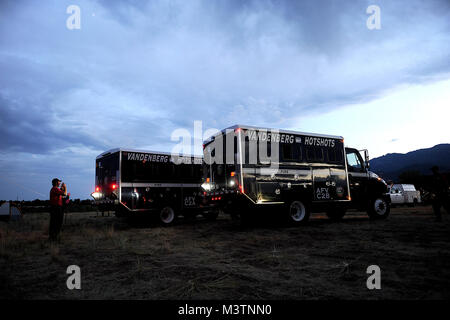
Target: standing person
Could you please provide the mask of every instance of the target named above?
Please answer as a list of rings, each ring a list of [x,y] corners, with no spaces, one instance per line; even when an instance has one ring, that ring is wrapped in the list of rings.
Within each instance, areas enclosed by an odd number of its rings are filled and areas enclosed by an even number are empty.
[[[49,234],[49,241],[57,241],[59,236],[60,231],[62,226],[64,213],[63,212],[63,201],[62,197],[66,195],[66,191],[64,191],[59,188],[60,182],[62,181],[55,177],[52,181],[52,188],[50,191],[50,199],[51,209],[50,213]],[[61,186],[65,190],[65,183]]]
[[[431,169],[433,173],[432,182],[433,182],[431,187],[432,189],[432,205],[434,213],[436,217],[436,221],[441,221],[442,218],[440,209],[442,205],[447,211],[448,196],[449,186],[447,181],[443,175],[439,172],[439,168],[437,166],[433,166]]]

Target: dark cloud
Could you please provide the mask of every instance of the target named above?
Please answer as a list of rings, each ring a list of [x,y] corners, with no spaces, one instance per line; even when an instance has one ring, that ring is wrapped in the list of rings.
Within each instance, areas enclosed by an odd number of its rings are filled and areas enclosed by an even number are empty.
[[[69,130],[59,129],[55,129],[55,120],[47,113],[42,113],[34,106],[24,106],[7,100],[0,95],[0,136],[2,137],[0,141],[0,152],[26,152],[34,154],[44,154],[75,144],[82,144],[88,147],[92,147],[101,148],[101,145],[97,141],[86,135],[71,128]]]
[[[38,114],[30,114],[12,102],[8,101],[1,96],[0,97],[0,136],[2,137],[0,141],[0,151],[24,151],[34,153],[47,153],[51,148],[52,142],[52,138],[48,129],[48,121]]]
[[[0,85],[3,89],[0,93],[0,133],[2,137],[0,144],[0,151],[28,152],[38,154],[44,154],[74,143],[81,143],[90,147],[99,147],[98,142],[73,128],[61,128],[58,123],[65,114],[70,114],[71,110],[56,110],[53,105],[55,97],[80,87],[81,80],[70,71],[61,66],[49,65],[34,62],[8,55],[0,55],[0,67],[4,72],[0,79]]]

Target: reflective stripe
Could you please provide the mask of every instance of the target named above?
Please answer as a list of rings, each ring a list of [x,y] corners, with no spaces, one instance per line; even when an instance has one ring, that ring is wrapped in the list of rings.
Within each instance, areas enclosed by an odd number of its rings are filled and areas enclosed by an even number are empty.
[[[202,184],[193,184],[173,183],[127,183],[123,182],[120,187],[185,187],[200,188]]]
[[[357,177],[368,177],[368,174],[366,173],[360,173],[350,172],[347,174]]]
[[[253,173],[255,172],[260,175],[284,174],[287,175],[307,175],[311,174],[311,170],[304,170],[286,169],[282,169],[262,168],[254,168],[256,169],[248,168],[243,168],[243,172],[246,173]]]
[[[345,172],[343,171],[341,172],[331,172],[331,175],[334,176],[338,176],[345,175]]]
[[[243,172],[246,173],[255,173],[261,175],[270,175],[274,174],[289,175],[307,175],[311,174],[311,170],[307,170],[283,169],[260,168],[243,168]],[[343,170],[339,172],[333,171],[329,174],[333,176],[338,176],[345,175],[344,169],[340,169]]]

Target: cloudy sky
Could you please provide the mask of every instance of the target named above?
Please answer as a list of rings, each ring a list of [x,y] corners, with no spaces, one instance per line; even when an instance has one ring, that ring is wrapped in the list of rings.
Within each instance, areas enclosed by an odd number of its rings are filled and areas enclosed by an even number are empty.
[[[52,177],[60,177],[67,183],[73,198],[88,198],[94,187],[95,157],[103,151],[117,147],[170,151],[177,142],[170,139],[175,129],[183,129],[193,133],[195,121],[202,121],[203,129],[227,127],[237,123],[345,136],[347,146],[370,149],[371,158],[392,152],[404,152],[450,142],[448,125],[450,102],[450,1],[276,1],[264,0],[244,1],[224,0],[136,1],[25,1],[1,0],[0,5],[0,199],[47,199]],[[370,15],[365,11],[370,4],[380,6],[381,29],[368,30],[366,22]],[[71,4],[81,9],[80,29],[67,29],[67,21],[71,14],[66,11]]]

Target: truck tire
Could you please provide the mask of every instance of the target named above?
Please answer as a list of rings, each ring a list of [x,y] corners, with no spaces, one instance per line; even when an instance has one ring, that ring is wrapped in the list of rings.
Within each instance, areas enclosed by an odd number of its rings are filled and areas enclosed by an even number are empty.
[[[165,206],[167,207],[162,208],[159,214],[159,219],[162,225],[166,226],[170,225],[174,223],[176,219],[175,211],[169,206]]]
[[[377,219],[384,219],[388,217],[390,212],[390,205],[384,198],[380,197],[375,197],[377,198],[372,199],[369,203],[367,211],[369,218],[374,220]]]
[[[303,201],[295,200],[291,202],[290,203],[287,209],[287,215],[288,221],[290,224],[299,225],[305,224],[308,222],[310,214],[309,208]]]
[[[339,221],[344,217],[346,213],[346,209],[344,208],[334,208],[332,209],[328,209],[326,212],[327,215],[329,219],[335,221]]]

